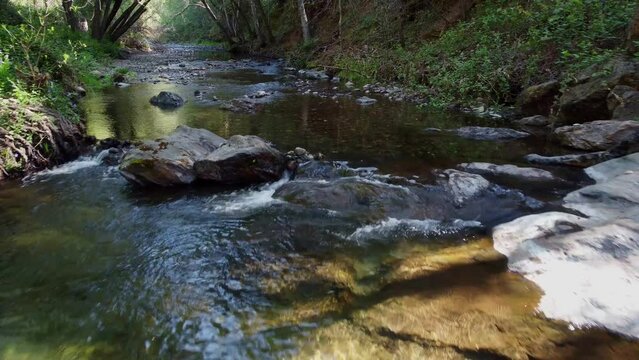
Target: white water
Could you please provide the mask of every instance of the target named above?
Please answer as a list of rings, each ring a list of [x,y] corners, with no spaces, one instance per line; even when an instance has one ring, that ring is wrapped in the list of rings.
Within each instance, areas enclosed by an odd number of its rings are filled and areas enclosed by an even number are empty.
[[[244,213],[259,209],[282,201],[277,199],[273,198],[274,193],[283,185],[289,181],[289,177],[286,173],[283,178],[276,182],[260,186],[259,188],[250,190],[240,190],[225,194],[215,195],[209,200],[210,210],[216,213],[229,214]]]
[[[108,150],[104,150],[94,156],[83,156],[73,161],[65,163],[61,165],[32,174],[24,178],[23,181],[27,183],[42,179],[51,176],[71,174],[83,169],[100,165],[104,157],[108,155]]]
[[[445,235],[458,232],[468,228],[478,228],[482,226],[480,222],[472,221],[454,220],[450,222],[445,222],[428,219],[422,220],[389,218],[377,223],[363,226],[359,228],[348,237],[348,239],[359,243],[371,240],[388,238],[395,234],[399,233],[403,235],[409,233],[430,236]]]

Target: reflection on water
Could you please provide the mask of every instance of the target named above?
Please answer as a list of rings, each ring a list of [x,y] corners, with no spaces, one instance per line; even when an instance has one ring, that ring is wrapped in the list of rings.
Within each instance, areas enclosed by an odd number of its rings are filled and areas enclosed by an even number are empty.
[[[246,70],[241,77],[237,72],[215,77],[214,83],[201,100],[193,95],[202,85],[138,84],[122,89],[111,89],[88,97],[84,104],[88,117],[88,132],[98,138],[116,137],[123,139],[141,139],[156,138],[167,134],[181,124],[208,129],[224,137],[236,134],[255,134],[271,141],[285,151],[300,145],[312,152],[321,152],[332,159],[347,160],[368,166],[376,166],[387,172],[406,175],[425,174],[434,168],[452,167],[464,161],[495,161],[522,163],[523,155],[533,152],[561,151],[549,148],[544,139],[534,138],[527,141],[507,142],[484,142],[428,133],[425,128],[453,128],[481,123],[491,125],[496,122],[457,113],[421,110],[412,105],[382,101],[376,106],[364,107],[357,105],[351,97],[341,97],[336,100],[308,95],[286,94],[285,99],[269,104],[258,114],[237,114],[219,109],[219,102],[209,100],[214,96],[224,100],[260,90],[284,90],[278,82],[260,82],[265,75],[254,73],[248,78],[257,83],[245,82]],[[174,91],[189,101],[184,107],[174,110],[162,110],[150,105],[148,99],[160,91]],[[239,76],[243,80],[236,82],[234,76]]]

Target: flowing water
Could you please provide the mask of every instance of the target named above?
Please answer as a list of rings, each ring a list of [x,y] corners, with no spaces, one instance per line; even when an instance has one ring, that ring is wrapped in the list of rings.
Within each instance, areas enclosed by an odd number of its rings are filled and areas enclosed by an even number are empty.
[[[468,358],[504,358],[494,346],[484,352],[465,345],[458,332],[439,329],[439,347],[364,330],[368,323],[383,322],[376,329],[391,327],[385,317],[394,312],[419,312],[422,320],[407,327],[456,323],[469,314],[485,314],[522,328],[547,326],[562,334],[570,334],[569,326],[542,319],[534,310],[540,295],[535,286],[506,271],[505,260],[493,251],[483,229],[475,229],[473,219],[388,218],[372,220],[317,208],[303,208],[272,197],[287,180],[248,189],[218,189],[201,186],[182,189],[144,190],[128,185],[115,168],[99,164],[99,155],[91,155],[20,181],[0,183],[0,359],[98,359],[169,358],[182,359],[315,357],[319,355],[366,358],[381,357],[393,348],[436,358],[457,355]],[[511,142],[472,141],[424,131],[428,128],[451,128],[479,124],[499,125],[498,121],[458,113],[424,110],[410,104],[385,101],[363,108],[349,95],[333,98],[299,93],[284,79],[279,64],[266,61],[234,61],[242,66],[214,70],[185,84],[147,81],[90,95],[82,104],[87,113],[89,133],[99,138],[148,139],[164,136],[180,124],[208,129],[226,138],[234,134],[255,134],[269,140],[284,151],[300,146],[314,152],[323,152],[329,160],[347,161],[350,167],[377,167],[380,174],[393,174],[426,184],[432,182],[432,170],[450,168],[462,162],[479,161],[521,164],[524,154],[558,152],[542,138]],[[218,109],[220,101],[260,90],[278,91],[279,97],[255,114],[237,114]],[[582,346],[612,348],[620,343],[636,350],[636,345],[606,332],[594,331],[571,340],[561,351]],[[172,112],[152,107],[147,100],[161,90],[175,91],[189,100],[185,106]],[[557,200],[566,188],[522,189],[542,200]],[[405,276],[421,266],[435,271],[425,276]],[[475,210],[478,218],[494,210],[488,202]],[[582,178],[574,171],[561,174],[577,182]],[[503,211],[510,218],[522,213],[518,208]],[[331,90],[333,85],[317,83],[318,92]],[[207,53],[184,59],[211,59]],[[194,90],[205,91],[204,97],[194,97]],[[480,324],[493,322],[478,316]]]

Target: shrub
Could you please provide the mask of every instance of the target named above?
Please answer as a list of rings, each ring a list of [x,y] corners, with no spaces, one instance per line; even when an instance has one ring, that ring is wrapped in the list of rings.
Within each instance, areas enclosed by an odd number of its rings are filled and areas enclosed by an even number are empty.
[[[452,102],[502,104],[512,103],[524,87],[553,78],[571,79],[578,72],[592,65],[602,63],[623,51],[624,32],[637,6],[636,0],[601,1],[597,0],[530,0],[524,1],[486,0],[475,7],[471,16],[444,32],[439,38],[429,41],[422,41],[418,33],[405,35],[410,40],[404,48],[395,44],[389,37],[388,42],[367,43],[348,53],[338,53],[334,60],[338,67],[343,68],[342,76],[361,81],[395,81],[416,87],[428,87],[432,91],[434,104],[443,104]]]

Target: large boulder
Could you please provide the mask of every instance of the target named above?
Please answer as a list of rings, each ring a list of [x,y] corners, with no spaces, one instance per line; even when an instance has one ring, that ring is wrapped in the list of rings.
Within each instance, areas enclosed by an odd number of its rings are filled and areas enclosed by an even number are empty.
[[[639,153],[635,153],[623,157],[608,161],[589,167],[585,171],[588,176],[598,182],[604,182],[622,175],[628,171],[628,169],[639,169]]]
[[[587,123],[561,127],[556,129],[554,134],[561,144],[577,149],[589,151],[606,150],[611,148],[629,139],[637,137],[639,133],[639,122],[635,121],[601,120]]]
[[[448,203],[446,194],[441,191],[434,191],[430,194],[431,202],[425,202],[415,193],[407,188],[378,181],[357,177],[347,177],[328,182],[323,180],[317,181],[306,180],[288,182],[278,189],[273,196],[291,203],[311,208],[320,208],[341,213],[348,216],[364,217],[368,220],[380,220],[388,217],[401,218],[424,218],[439,219],[446,218],[445,214],[450,214],[451,204]]]
[[[216,150],[204,157],[195,161],[194,166],[195,173],[199,179],[227,185],[238,185],[259,183],[279,180],[284,172],[286,160],[284,155],[269,143],[256,136],[248,136],[236,135],[231,137]]]
[[[435,186],[421,184],[406,178],[372,175],[362,176],[354,175],[359,169],[351,169],[350,171],[310,172],[298,180],[288,182],[276,190],[274,197],[313,210],[320,209],[329,210],[334,215],[350,217],[368,221],[376,221],[388,218],[444,220],[457,219],[478,221],[484,224],[492,224],[510,220],[522,214],[537,210],[544,204],[517,191],[503,188],[489,182],[481,176],[450,169],[440,172]],[[494,205],[492,211],[486,211],[485,206],[486,202]],[[314,174],[319,178],[308,178]]]
[[[639,337],[639,304],[636,300],[636,295],[639,291],[639,273],[636,268],[639,257],[639,175],[639,158],[635,155],[614,159],[587,169],[586,173],[593,177],[597,183],[570,193],[564,199],[564,205],[584,215],[577,215],[561,212],[553,212],[527,216],[493,228],[494,247],[509,258],[509,269],[520,273],[537,284],[545,292],[538,307],[546,316],[567,321],[580,326],[601,326],[630,336]]]
[[[151,104],[164,109],[172,109],[180,107],[184,104],[184,99],[177,94],[171,92],[163,91],[158,94],[159,95],[153,96],[150,100]]]
[[[173,186],[190,184],[196,181],[211,182],[216,184],[233,185],[244,185],[279,180],[284,173],[285,156],[267,142],[256,136],[234,136],[226,140],[204,129],[195,129],[185,126],[179,126],[175,131],[165,138],[152,141],[146,141],[126,154],[120,166],[120,173],[131,182],[141,185]]]
[[[126,154],[120,166],[120,172],[127,180],[140,185],[151,185],[168,186],[189,184],[196,180],[196,176],[193,166],[196,159],[203,157],[212,152],[224,143],[224,139],[204,129],[196,129],[185,126],[180,126],[167,137],[151,141],[145,141],[139,146],[133,149]]]
[[[578,123],[611,118],[612,113],[608,108],[607,100],[611,89],[618,85],[625,85],[639,89],[639,63],[633,60],[617,59],[606,65],[597,72],[605,74],[592,77],[570,88],[563,93],[559,100],[559,121],[562,123]]]
[[[539,115],[549,116],[551,109],[556,97],[559,95],[560,83],[556,80],[552,80],[541,84],[531,86],[525,89],[520,95],[517,100],[517,105],[523,114],[528,116]]]

